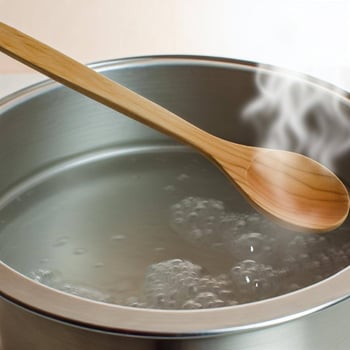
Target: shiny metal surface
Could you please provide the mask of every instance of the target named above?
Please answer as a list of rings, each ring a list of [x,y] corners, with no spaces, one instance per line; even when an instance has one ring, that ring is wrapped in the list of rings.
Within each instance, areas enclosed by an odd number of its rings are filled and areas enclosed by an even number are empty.
[[[34,251],[39,255],[48,248],[29,241],[23,244],[22,256],[7,256],[8,263],[0,262],[0,331],[4,350],[20,349],[31,344],[34,349],[111,349],[117,347],[131,349],[276,349],[346,349],[350,341],[345,321],[349,310],[350,272],[348,268],[326,280],[293,293],[255,303],[218,309],[191,311],[143,310],[96,302],[66,294],[34,282],[13,269],[22,270],[30,264],[30,257]],[[107,159],[112,155],[126,153],[133,156],[150,151],[158,157],[162,152],[170,156],[171,164],[176,164],[179,154],[191,156],[192,152],[174,141],[152,130],[51,82],[47,82],[1,101],[0,137],[0,158],[2,166],[0,174],[0,206],[6,205],[21,192],[48,177],[84,164],[93,164],[95,159]],[[254,77],[257,69],[255,65],[237,61],[190,57],[152,57],[99,63],[96,68],[121,83],[162,105],[212,133],[240,143],[257,144],[256,131],[237,117],[243,107],[255,94]],[[350,180],[350,169],[344,165],[341,170],[342,177]],[[92,188],[81,188],[81,193],[87,196],[95,195]],[[99,176],[99,172],[87,171],[91,181]],[[74,185],[69,191],[79,190],[79,180]],[[144,164],[152,163],[152,158],[145,157]],[[348,103],[340,93],[338,99],[344,99],[344,104]],[[162,173],[158,180],[169,175]],[[221,192],[228,191],[224,184]],[[153,195],[145,190],[144,196]],[[23,329],[19,338],[18,328]],[[57,182],[53,185],[61,189]],[[80,179],[80,172],[75,178]]]
[[[125,336],[99,331],[89,328],[84,328],[33,313],[0,298],[0,310],[1,332],[3,339],[3,350],[16,350],[28,347],[30,345],[37,350],[45,350],[49,347],[54,350],[66,349],[71,350],[80,349],[93,350],[97,348],[107,350],[111,350],[116,348],[133,350],[139,349],[184,350],[214,349],[223,350],[239,349],[268,350],[278,350],[282,348],[288,350],[307,350],[315,348],[322,350],[327,350],[331,349],[344,350],[348,349],[349,339],[347,332],[347,320],[350,308],[348,300],[342,303],[337,304],[320,312],[301,318],[296,321],[284,323],[275,326],[249,332],[229,333],[222,335],[200,337],[182,338],[180,334],[176,337],[145,337]],[[19,326],[23,326],[20,333]]]

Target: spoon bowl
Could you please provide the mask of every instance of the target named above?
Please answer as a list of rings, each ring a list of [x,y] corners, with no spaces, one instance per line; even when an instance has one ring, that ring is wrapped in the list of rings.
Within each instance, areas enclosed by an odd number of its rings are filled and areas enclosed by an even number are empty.
[[[242,145],[218,138],[195,126],[167,110],[72,59],[17,30],[0,22],[0,51],[1,51],[73,89],[88,96],[105,105],[194,147],[217,164],[256,208],[266,214],[272,219],[289,228],[301,231],[324,232],[334,229],[343,223],[349,212],[349,196],[346,188],[337,176],[322,165],[311,159],[300,154],[279,150],[272,150]]]

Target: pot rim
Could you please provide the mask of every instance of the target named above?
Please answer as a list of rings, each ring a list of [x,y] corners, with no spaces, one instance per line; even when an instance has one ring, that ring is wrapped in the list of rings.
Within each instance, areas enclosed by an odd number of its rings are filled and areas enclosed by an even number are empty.
[[[99,302],[75,296],[49,287],[39,283],[19,273],[0,260],[0,296],[5,299],[36,313],[65,322],[102,331],[138,336],[149,336],[162,338],[173,337],[179,338],[207,336],[254,329],[283,323],[315,312],[336,304],[350,297],[350,266],[332,276],[315,284],[288,294],[257,302],[229,307],[199,310],[163,310],[135,308]],[[267,72],[281,74],[300,78],[307,82],[327,89],[329,93],[336,94],[339,99],[344,99],[349,103],[350,94],[332,85],[315,78],[294,73],[287,70],[268,65],[260,65],[256,63],[234,59],[202,56],[174,55],[160,56],[148,56],[102,61],[89,66],[100,72],[128,67],[192,64],[198,66],[211,66],[253,71],[263,70]],[[9,109],[43,92],[58,86],[57,82],[47,79],[0,99],[0,115]]]

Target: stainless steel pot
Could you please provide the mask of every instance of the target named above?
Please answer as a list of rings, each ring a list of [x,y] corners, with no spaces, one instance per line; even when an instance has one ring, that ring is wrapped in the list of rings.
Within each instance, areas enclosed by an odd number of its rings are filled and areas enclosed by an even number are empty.
[[[0,159],[2,164],[0,174],[0,205],[7,208],[0,221],[1,230],[7,228],[18,214],[28,215],[19,225],[26,230],[7,241],[0,250],[4,258],[0,265],[0,335],[2,350],[33,349],[215,349],[292,349],[348,349],[350,340],[347,323],[349,317],[350,271],[347,267],[323,281],[290,293],[261,301],[229,307],[199,310],[159,310],[125,307],[75,296],[43,285],[25,275],[34,266],[33,257],[44,257],[48,247],[44,237],[32,231],[32,223],[38,218],[25,213],[30,202],[20,194],[31,195],[30,189],[68,170],[68,175],[62,180],[49,182],[36,199],[45,217],[49,203],[44,191],[57,189],[59,210],[72,210],[65,202],[76,190],[87,198],[95,198],[98,186],[78,187],[87,178],[92,181],[104,173],[87,168],[72,175],[69,171],[110,157],[127,155],[132,160],[124,177],[133,177],[139,170],[132,162],[153,168],[153,159],[146,156],[137,162],[137,154],[155,154],[156,158],[174,151],[185,157],[191,151],[166,137],[50,81],[45,81],[1,100],[0,136]],[[240,117],[243,108],[257,93],[254,76],[263,69],[255,64],[240,61],[212,58],[190,57],[146,57],[105,62],[94,65],[95,69],[164,106],[214,134],[241,143],[259,145],[259,131]],[[80,212],[72,213],[71,222],[55,222],[56,212],[51,213],[47,218],[39,217],[45,224],[45,233],[52,238],[64,238],[64,232],[57,237],[57,229],[88,230],[81,224],[87,216],[97,217],[96,208],[110,212],[110,220],[121,207],[113,207],[115,199],[107,197],[96,207],[83,206]],[[343,93],[312,78],[299,78],[314,89],[321,89],[330,101],[337,100],[342,110],[350,117],[349,101]],[[160,174],[153,186],[136,187],[140,196],[161,201],[156,186],[161,182],[169,163],[160,168],[154,167]],[[338,172],[347,183],[350,179],[349,152],[344,152],[338,160]],[[272,67],[263,67],[265,74],[289,75],[288,71],[276,73]],[[92,239],[90,248],[98,253],[99,242]],[[137,201],[124,205],[129,209],[137,206]],[[116,172],[118,165],[105,165]],[[225,194],[229,185],[219,190]],[[126,196],[121,187],[118,193]],[[311,121],[309,126],[311,135],[313,130]],[[175,155],[171,160],[175,162],[179,160]],[[77,264],[73,257],[69,264]],[[269,126],[267,122],[259,128]],[[136,258],[142,260],[142,253]],[[288,148],[294,149],[293,142]]]

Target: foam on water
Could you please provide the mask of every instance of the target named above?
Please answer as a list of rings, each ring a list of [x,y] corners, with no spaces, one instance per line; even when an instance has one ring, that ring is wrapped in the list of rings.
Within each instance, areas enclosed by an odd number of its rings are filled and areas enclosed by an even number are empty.
[[[58,283],[59,283],[60,277],[58,273],[50,269],[42,268],[32,271],[29,275],[32,279],[40,283],[44,284],[48,286],[53,287]]]
[[[98,289],[87,286],[74,282],[69,282],[64,280],[59,272],[52,270],[48,268],[46,269],[40,268],[30,273],[30,277],[37,282],[70,294],[98,301],[105,302],[113,302],[112,298],[109,294],[105,293]]]
[[[140,295],[132,298],[127,301],[130,306],[138,307],[168,309],[191,309],[221,307],[237,303],[233,298],[231,283],[227,276],[223,275],[216,278],[210,275],[200,266],[186,260],[180,259],[172,259],[154,264],[148,267],[146,272],[142,291]]]
[[[169,224],[177,238],[192,246],[195,251],[199,251],[203,248],[212,249],[218,254],[227,254],[230,260],[219,273],[209,273],[208,267],[203,262],[199,264],[184,258],[161,259],[162,254],[168,254],[168,250],[156,242],[152,250],[160,257],[160,261],[154,262],[147,267],[138,288],[134,289],[130,281],[124,281],[125,286],[112,288],[108,293],[101,289],[66,281],[55,271],[43,268],[34,271],[29,275],[36,281],[68,293],[95,300],[141,308],[172,309],[199,309],[229,306],[261,300],[290,292],[319,281],[349,265],[350,258],[350,242],[332,238],[336,236],[342,237],[342,231],[334,233],[330,236],[291,233],[278,227],[259,214],[227,211],[223,202],[214,199],[190,196],[183,199],[171,206]],[[59,236],[53,244],[57,248],[69,244],[69,236]],[[115,243],[125,240],[125,235],[117,234],[109,237]],[[100,270],[106,267],[104,262],[96,261],[91,267]],[[72,254],[81,255],[85,253],[85,248],[73,248]]]
[[[113,302],[113,300],[111,296],[97,289],[89,287],[89,286],[80,285],[75,283],[61,283],[54,286],[58,289],[69,294],[101,302]]]
[[[278,283],[279,271],[274,269],[272,266],[259,263],[253,260],[244,260],[232,267],[230,274],[234,289],[240,302],[248,302],[261,300],[276,295],[278,288]]]
[[[182,238],[197,245],[206,245],[221,242],[221,238],[218,234],[220,227],[223,223],[224,215],[224,206],[222,202],[217,200],[194,197],[187,197],[171,207],[171,214],[170,223],[175,232]]]

